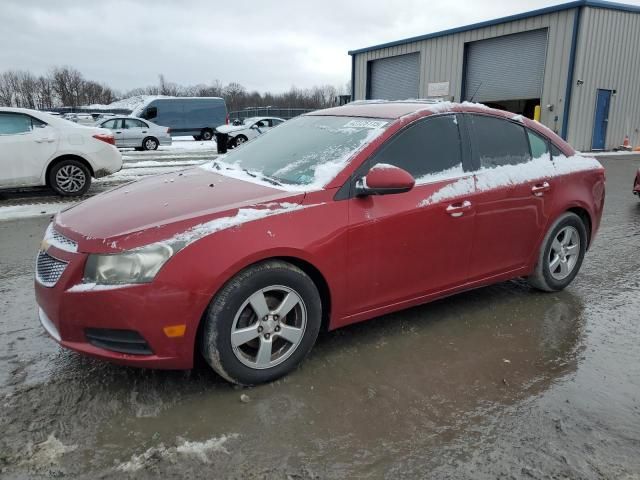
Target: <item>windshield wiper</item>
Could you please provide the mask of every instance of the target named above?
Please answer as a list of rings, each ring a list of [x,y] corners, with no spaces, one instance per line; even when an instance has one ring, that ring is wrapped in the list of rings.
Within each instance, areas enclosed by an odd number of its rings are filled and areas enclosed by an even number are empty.
[[[263,174],[259,174],[261,180],[263,180],[276,186],[282,186],[282,184],[274,179]],[[244,172],[250,176],[254,178],[258,178],[258,174],[252,172],[246,169],[243,169]]]

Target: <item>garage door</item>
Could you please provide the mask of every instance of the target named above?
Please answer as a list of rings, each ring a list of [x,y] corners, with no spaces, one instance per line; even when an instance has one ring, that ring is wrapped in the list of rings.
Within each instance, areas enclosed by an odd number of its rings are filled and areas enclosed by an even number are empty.
[[[405,99],[418,98],[419,78],[419,53],[414,53],[374,60],[369,62],[368,89],[367,99],[401,100]]]
[[[475,101],[482,102],[505,100],[515,100],[541,98],[547,47],[547,28],[528,32],[509,35],[470,43],[466,45],[466,56],[465,99],[470,100],[473,96]]]

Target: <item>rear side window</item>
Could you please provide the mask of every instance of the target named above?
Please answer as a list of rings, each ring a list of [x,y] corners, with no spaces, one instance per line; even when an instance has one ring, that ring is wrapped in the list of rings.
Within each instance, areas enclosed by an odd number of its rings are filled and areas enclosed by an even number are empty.
[[[146,128],[146,124],[139,120],[133,119],[124,119],[124,127],[125,129],[136,128]]]
[[[527,130],[528,137],[531,151],[531,154],[534,159],[540,158],[549,154],[548,143],[546,139],[530,130]]]
[[[418,180],[426,176],[454,169],[462,171],[462,158],[460,133],[455,115],[443,115],[424,119],[402,131],[391,139],[375,154],[370,163],[371,168],[377,164],[389,164],[404,169]]]
[[[10,135],[27,133],[32,130],[32,117],[23,114],[13,113],[0,113],[0,135]]]
[[[480,163],[480,168],[493,168],[506,165],[515,165],[525,163],[531,160],[531,154],[529,148],[529,142],[523,126],[498,118],[479,115],[469,115],[474,143],[474,149]]]
[[[116,129],[116,123],[120,121],[115,119],[114,120],[110,120],[106,122],[105,121],[102,125],[103,128],[113,129]]]

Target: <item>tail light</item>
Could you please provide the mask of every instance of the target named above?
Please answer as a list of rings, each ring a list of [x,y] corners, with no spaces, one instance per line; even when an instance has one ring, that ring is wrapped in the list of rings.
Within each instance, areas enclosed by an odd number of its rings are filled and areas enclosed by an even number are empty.
[[[226,125],[230,124],[229,123],[229,116],[227,113],[226,120]]]
[[[96,134],[92,137],[98,140],[115,146],[115,138],[113,135],[107,134]]]

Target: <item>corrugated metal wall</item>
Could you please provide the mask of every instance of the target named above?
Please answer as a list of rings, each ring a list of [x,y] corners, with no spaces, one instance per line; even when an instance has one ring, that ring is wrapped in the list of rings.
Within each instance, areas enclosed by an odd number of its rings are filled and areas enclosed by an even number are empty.
[[[574,18],[577,10],[573,9],[558,12],[434,38],[357,54],[355,60],[355,99],[364,99],[366,93],[367,61],[407,53],[419,52],[421,75],[419,85],[420,96],[426,98],[428,83],[450,82],[450,93],[456,102],[460,100],[462,91],[464,47],[465,43],[526,31],[544,28],[548,28],[549,40],[544,80],[542,104],[542,123],[559,133],[561,128]],[[553,111],[547,110],[546,105],[553,105]]]
[[[611,149],[621,145],[625,135],[629,135],[633,146],[640,145],[640,14],[597,8],[585,8],[582,13],[578,42],[568,135],[569,142],[578,150],[589,150],[591,145],[595,114],[596,92],[598,88],[618,91],[611,101],[605,149]],[[577,86],[578,80],[583,81],[583,85]]]

